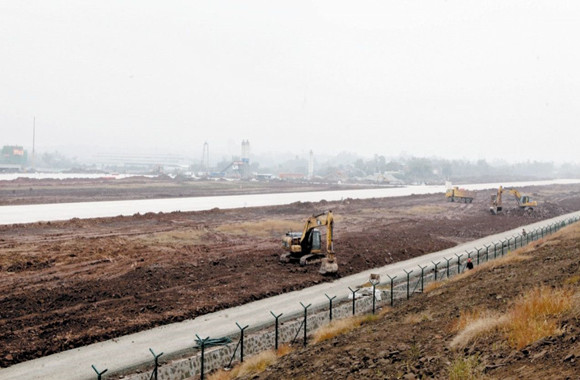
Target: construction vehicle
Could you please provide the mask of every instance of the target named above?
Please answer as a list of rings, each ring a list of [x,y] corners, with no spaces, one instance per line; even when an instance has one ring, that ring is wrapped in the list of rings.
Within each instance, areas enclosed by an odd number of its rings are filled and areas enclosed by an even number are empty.
[[[455,202],[455,201],[467,203],[472,203],[476,193],[471,191],[455,186],[447,189],[445,196],[449,202]]]
[[[280,256],[280,261],[285,262],[299,262],[301,266],[309,264],[321,262],[321,266],[319,272],[322,274],[330,274],[338,272],[338,267],[333,248],[334,220],[332,211],[327,211],[319,214],[313,215],[307,219],[302,232],[287,232],[283,239],[283,248],[287,251]],[[321,234],[319,227],[326,227],[326,252],[322,253]]]
[[[502,203],[502,193],[507,192],[515,197],[519,208],[527,211],[531,211],[538,205],[537,201],[533,201],[528,195],[521,194],[517,189],[505,189],[501,186],[499,186],[497,193],[491,196],[491,202],[490,211],[494,216],[501,212],[503,208]]]

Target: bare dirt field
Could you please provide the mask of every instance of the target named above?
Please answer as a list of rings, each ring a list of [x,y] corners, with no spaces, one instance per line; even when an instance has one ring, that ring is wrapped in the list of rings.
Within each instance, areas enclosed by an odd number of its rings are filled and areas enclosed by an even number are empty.
[[[241,181],[174,179],[167,176],[146,177],[141,175],[127,178],[116,179],[112,177],[105,177],[97,179],[74,178],[68,179],[40,179],[20,178],[9,181],[0,181],[0,205],[8,205],[83,202],[88,201],[100,201],[194,197],[243,194],[292,192],[358,189],[361,185],[351,184],[318,184],[277,181],[264,182],[260,181]],[[365,184],[365,188],[374,187]]]
[[[354,330],[289,353],[258,375],[242,376],[243,379],[333,379],[337,380],[362,379],[578,379],[580,372],[580,301],[580,225],[577,223],[543,240],[459,276],[455,279],[428,287],[426,293],[416,295],[408,301],[402,301],[392,309],[381,310],[379,318],[364,318],[362,325]],[[212,376],[216,378],[227,379],[223,372]]]
[[[339,277],[453,246],[460,243],[580,209],[580,184],[522,188],[541,203],[532,214],[517,209],[514,199],[505,198],[503,215],[493,216],[488,211],[490,192],[479,192],[473,204],[448,203],[442,194],[361,200],[346,199],[339,202],[298,203],[282,206],[184,213],[150,214],[121,217],[0,226],[0,366],[5,367],[23,361],[156,326],[195,317],[206,313],[332,280],[318,275],[318,265],[305,267],[280,263],[281,237],[287,230],[300,230],[305,219],[314,213],[330,209],[335,213],[335,245],[339,266]]]

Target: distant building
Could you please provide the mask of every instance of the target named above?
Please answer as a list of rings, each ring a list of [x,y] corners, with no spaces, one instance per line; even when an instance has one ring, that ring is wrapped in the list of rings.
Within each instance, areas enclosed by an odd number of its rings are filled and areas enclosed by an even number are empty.
[[[27,153],[22,146],[8,145],[3,146],[0,154],[0,168],[5,169],[19,169],[23,167],[27,164]]]

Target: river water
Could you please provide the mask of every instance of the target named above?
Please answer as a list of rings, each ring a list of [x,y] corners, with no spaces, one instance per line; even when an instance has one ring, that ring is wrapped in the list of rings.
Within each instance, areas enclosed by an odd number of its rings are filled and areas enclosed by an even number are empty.
[[[179,198],[90,202],[4,206],[0,206],[0,224],[28,223],[43,221],[67,220],[73,218],[86,218],[109,217],[122,215],[126,216],[138,213],[144,214],[149,212],[198,211],[216,208],[224,209],[280,205],[301,201],[301,202],[334,201],[348,198],[361,199],[403,196],[415,194],[428,194],[445,192],[445,185],[436,186],[409,186],[394,188],[365,189],[263,194],[219,196]],[[521,187],[535,185],[566,184],[580,183],[580,180],[571,180],[563,179],[557,180],[518,182],[511,182],[461,185],[462,188],[473,190],[496,189],[501,185],[505,187]]]

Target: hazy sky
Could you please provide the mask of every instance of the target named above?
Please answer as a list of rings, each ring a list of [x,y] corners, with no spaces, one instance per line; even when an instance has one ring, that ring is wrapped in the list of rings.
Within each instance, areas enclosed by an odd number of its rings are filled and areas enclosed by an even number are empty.
[[[210,152],[227,151],[239,155],[241,140],[249,139],[253,153],[288,152],[298,155],[310,150],[331,155],[343,151],[391,156],[404,152],[413,155],[481,159],[580,161],[580,48],[580,1],[439,1],[435,0],[413,1],[108,1],[0,0],[0,144],[32,145],[32,119],[36,116],[38,151],[59,149],[65,154],[113,152],[181,153],[200,159],[204,140],[210,144]]]

